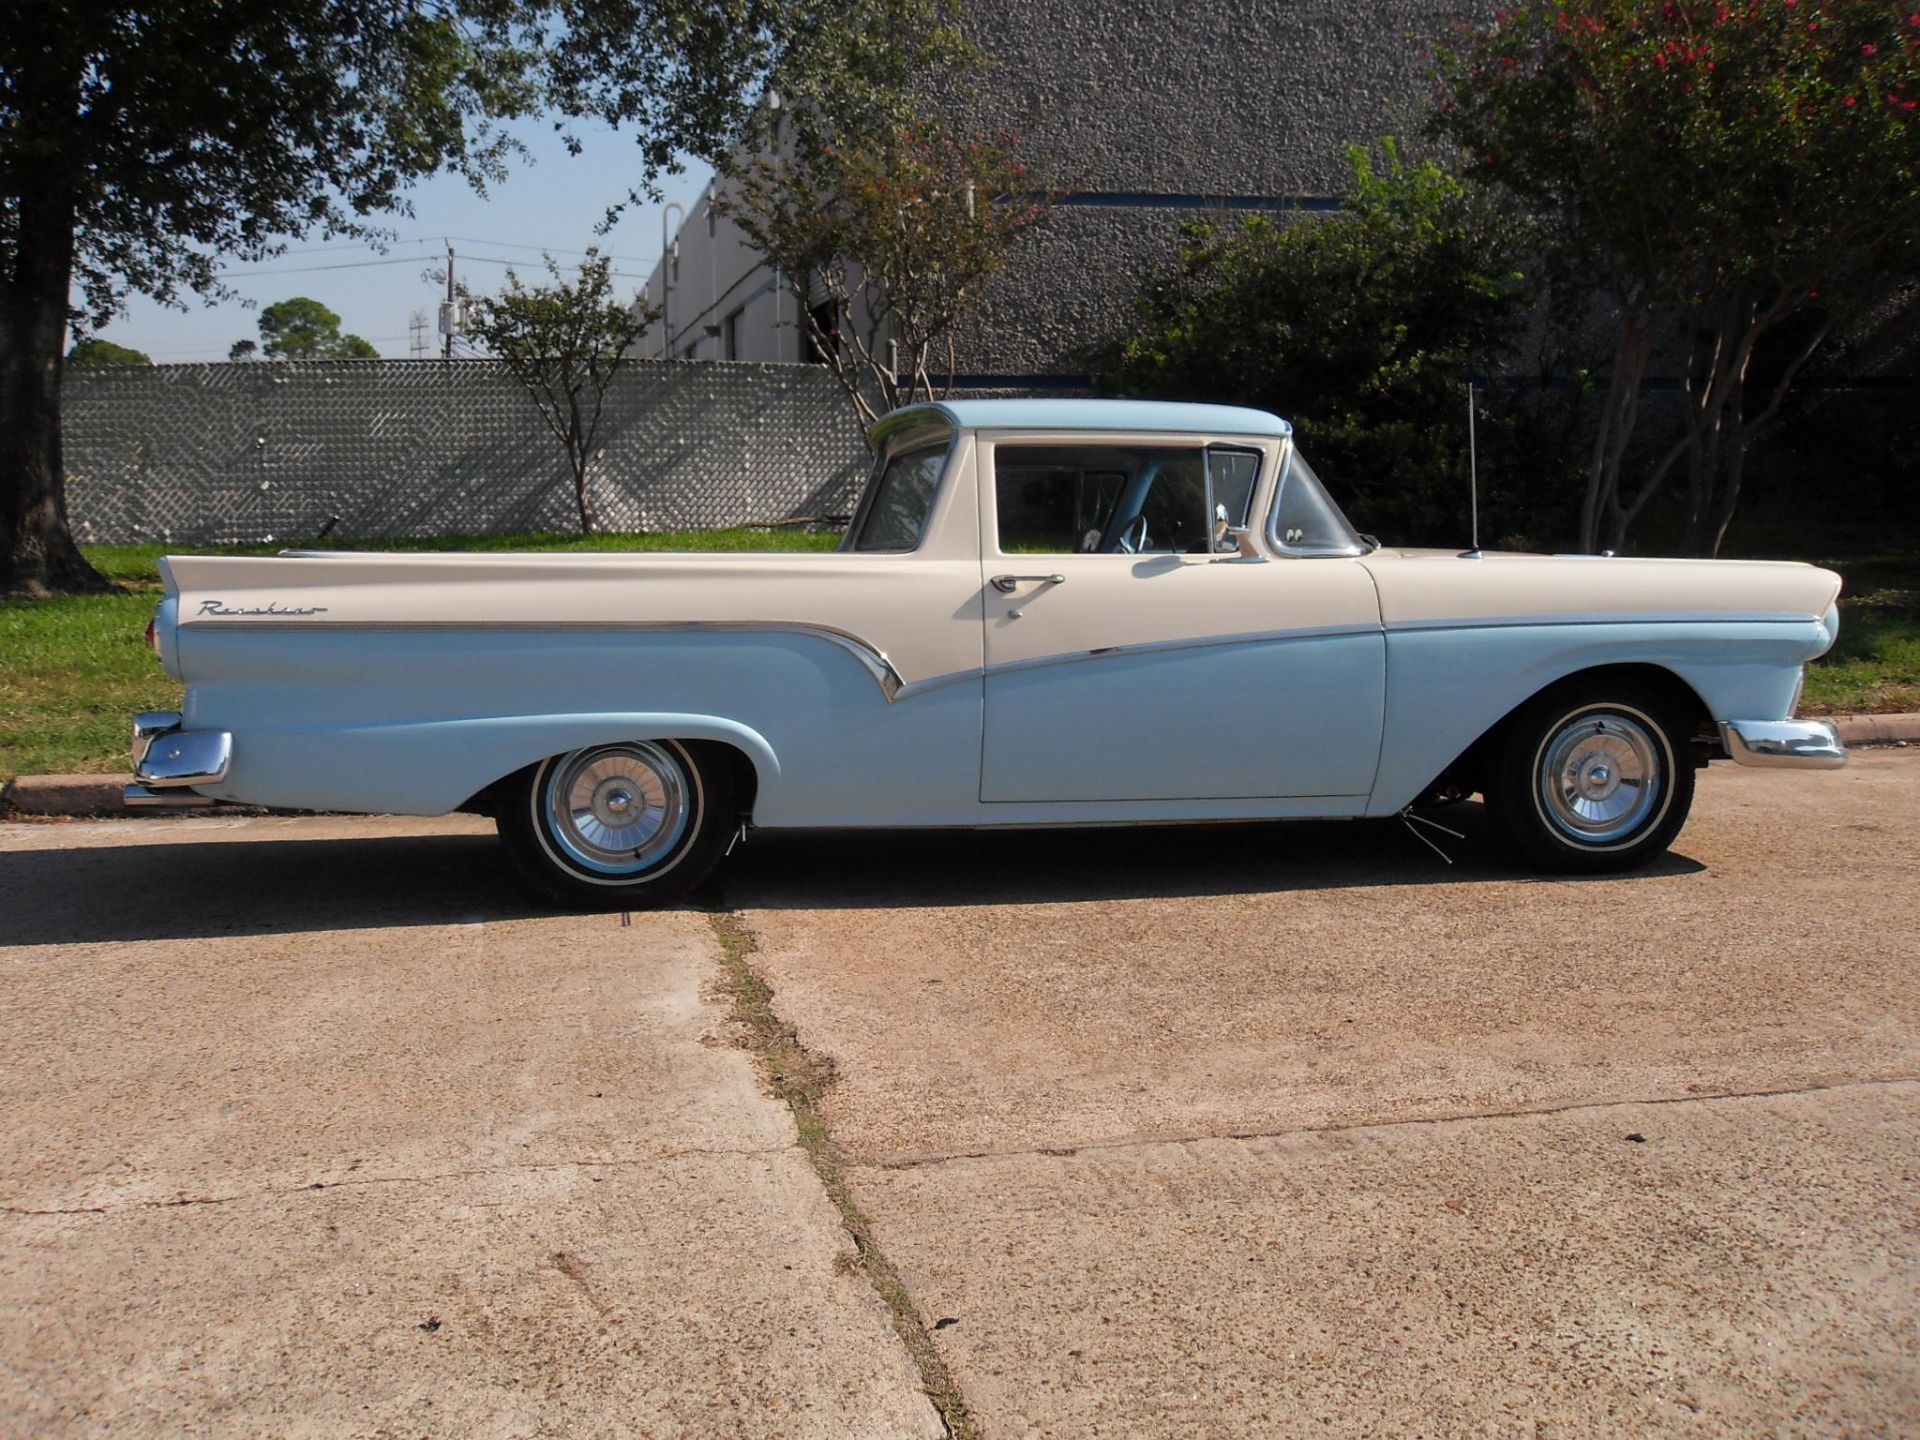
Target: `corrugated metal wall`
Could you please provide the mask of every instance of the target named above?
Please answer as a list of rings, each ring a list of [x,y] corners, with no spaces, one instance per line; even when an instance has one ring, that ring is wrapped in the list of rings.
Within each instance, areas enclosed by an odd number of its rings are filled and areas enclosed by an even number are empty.
[[[334,516],[338,536],[397,536],[575,529],[577,522],[566,455],[526,392],[494,361],[346,361],[69,369],[63,399],[69,510],[82,541],[240,542],[311,538]],[[715,527],[848,512],[865,473],[867,454],[849,404],[830,374],[814,366],[635,361],[622,370],[607,398],[592,494],[602,530],[649,530]]]

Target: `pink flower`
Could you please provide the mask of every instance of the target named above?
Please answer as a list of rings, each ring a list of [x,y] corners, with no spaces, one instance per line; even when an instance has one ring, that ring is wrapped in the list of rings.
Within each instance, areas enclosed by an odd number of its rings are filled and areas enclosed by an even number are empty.
[[[1851,94],[1844,97],[1843,104],[1846,107],[1851,108],[1855,106],[1857,102],[1857,97]]]
[[[1870,57],[1876,54],[1877,50],[1875,45],[1871,43],[1867,43],[1862,45],[1861,49],[1864,56]]]

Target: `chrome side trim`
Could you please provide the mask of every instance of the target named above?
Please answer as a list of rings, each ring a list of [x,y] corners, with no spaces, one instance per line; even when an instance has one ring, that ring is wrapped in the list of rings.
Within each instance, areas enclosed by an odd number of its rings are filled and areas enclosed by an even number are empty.
[[[1040,656],[988,666],[984,673],[990,676],[1106,658],[1135,656],[1193,649],[1208,649],[1283,641],[1379,634],[1382,627],[1372,621],[1344,625],[1294,628],[1191,637],[1105,646]]]
[[[201,795],[191,789],[154,789],[138,784],[128,784],[122,790],[122,804],[129,808],[195,808],[214,805],[218,802],[212,797]]]
[[[1100,647],[1038,656],[981,668],[969,669],[908,683],[901,688],[900,698],[911,698],[928,691],[970,680],[1102,659],[1297,640],[1380,634],[1381,628],[1377,623],[1368,622],[1337,626],[1307,627],[1183,638]]]
[[[134,768],[134,779],[137,785],[158,788],[185,787],[223,782],[226,778],[231,760],[232,738],[230,732],[215,730],[172,730],[154,738]]]
[[[1721,721],[1719,728],[1724,745],[1732,759],[1744,765],[1795,768],[1831,769],[1844,767],[1849,756],[1833,725],[1815,720],[1751,721]]]
[[[1384,627],[1389,633],[1412,633],[1440,630],[1628,624],[1744,624],[1748,623],[1817,624],[1820,618],[1803,612],[1570,612],[1486,617],[1462,617],[1445,619],[1387,621]]]
[[[886,654],[852,633],[829,626],[799,622],[769,621],[534,621],[481,620],[471,621],[349,621],[275,620],[206,621],[183,621],[182,629],[218,631],[314,631],[370,633],[406,633],[492,631],[523,633],[762,633],[801,635],[824,640],[853,656],[865,668],[890,703],[895,700],[904,683]]]

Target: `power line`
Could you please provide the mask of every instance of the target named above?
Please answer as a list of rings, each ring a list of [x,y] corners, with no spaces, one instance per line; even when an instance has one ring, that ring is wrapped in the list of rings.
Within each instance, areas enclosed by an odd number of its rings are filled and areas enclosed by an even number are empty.
[[[299,274],[387,266],[399,264],[420,264],[425,257],[416,256],[362,260],[310,266],[281,267],[253,270],[228,269],[215,272],[218,277],[241,279],[282,274]]]
[[[244,280],[282,275],[305,274],[390,266],[400,264],[421,264],[436,257],[421,255],[371,259],[310,266],[279,266],[263,269],[248,270],[232,269],[215,272],[218,278]],[[464,255],[460,258],[509,267],[526,265],[527,260],[517,258]],[[651,277],[647,274],[638,272],[609,271],[612,276],[645,280]]]

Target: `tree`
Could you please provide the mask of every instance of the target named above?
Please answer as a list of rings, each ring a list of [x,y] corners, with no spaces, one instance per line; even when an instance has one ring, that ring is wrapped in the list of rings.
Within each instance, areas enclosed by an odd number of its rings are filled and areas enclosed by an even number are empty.
[[[379,358],[377,350],[361,336],[340,333],[340,317],[324,304],[306,297],[297,297],[266,306],[257,318],[265,358],[286,360]],[[229,359],[237,358],[231,349]]]
[[[67,354],[66,364],[77,366],[138,365],[152,365],[151,357],[140,351],[95,337],[77,340]]]
[[[738,167],[718,201],[792,292],[815,354],[834,371],[864,425],[895,407],[944,394],[953,380],[956,331],[1024,233],[1048,214],[1055,197],[1037,188],[1008,133],[963,138],[934,120],[909,119],[846,131],[837,141],[818,131]]]
[[[0,30],[0,589],[38,593],[106,587],[76,549],[67,525],[60,443],[60,378],[67,321],[105,323],[133,292],[177,304],[183,295],[222,296],[221,266],[280,254],[291,236],[377,236],[376,218],[402,207],[408,185],[439,170],[455,171],[481,185],[500,174],[514,147],[497,122],[542,112],[600,119],[636,135],[641,193],[681,154],[724,155],[742,132],[767,75],[777,64],[802,94],[848,70],[836,57],[880,54],[937,0],[222,0],[14,1]]]
[[[614,295],[610,260],[590,247],[575,279],[568,282],[551,256],[543,257],[551,282],[527,287],[510,268],[502,292],[486,297],[467,297],[467,334],[500,359],[532,396],[544,422],[564,447],[572,474],[579,525],[584,534],[596,530],[589,480],[605,396],[634,343],[658,315],[639,298],[624,302]]]
[[[1096,387],[1108,394],[1244,404],[1281,413],[1293,422],[1318,471],[1367,524],[1405,542],[1464,541],[1468,461],[1467,387],[1513,362],[1532,299],[1521,265],[1530,232],[1513,208],[1472,192],[1434,159],[1406,159],[1398,142],[1386,139],[1375,156],[1357,145],[1348,151],[1352,175],[1337,213],[1327,216],[1206,218],[1184,226],[1180,250],[1136,293],[1128,326],[1085,358]],[[1548,416],[1507,388],[1481,398],[1480,458],[1501,479],[1486,517],[1492,534],[1549,528],[1541,500],[1563,440]]]
[[[259,359],[260,349],[258,342],[250,339],[242,339],[234,342],[229,350],[228,359],[230,363],[243,363]]]
[[[1888,0],[1525,0],[1487,28],[1465,30],[1437,53],[1444,100],[1435,127],[1459,145],[1475,175],[1518,196],[1543,216],[1557,263],[1598,283],[1611,309],[1612,360],[1589,459],[1581,532],[1585,548],[1620,547],[1636,519],[1684,461],[1690,546],[1699,554],[1716,554],[1737,505],[1749,446],[1775,416],[1802,368],[1837,327],[1875,302],[1912,263],[1920,224],[1920,15]],[[1681,433],[1642,457],[1636,444],[1646,377],[1665,351],[1683,360]]]

